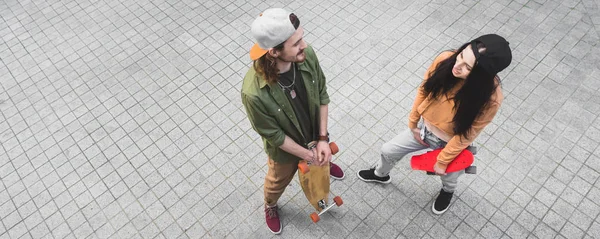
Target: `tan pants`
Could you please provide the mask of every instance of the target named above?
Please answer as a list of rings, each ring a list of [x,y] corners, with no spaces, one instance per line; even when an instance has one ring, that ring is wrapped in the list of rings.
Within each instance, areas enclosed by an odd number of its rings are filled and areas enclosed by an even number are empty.
[[[282,194],[293,178],[297,170],[297,164],[293,163],[278,163],[269,158],[267,161],[268,165],[268,170],[267,174],[265,178],[264,187],[264,198],[266,205],[273,206],[275,205]]]

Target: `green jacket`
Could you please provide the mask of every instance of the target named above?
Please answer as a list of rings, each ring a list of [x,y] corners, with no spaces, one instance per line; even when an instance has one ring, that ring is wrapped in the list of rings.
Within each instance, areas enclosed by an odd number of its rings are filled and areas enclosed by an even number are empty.
[[[281,88],[276,83],[270,85],[251,67],[244,78],[241,94],[243,104],[246,110],[247,115],[254,130],[262,137],[266,153],[273,160],[280,163],[296,163],[301,159],[278,148],[283,144],[286,135],[304,147],[307,147],[302,142],[303,137],[301,129],[291,104]],[[326,105],[330,102],[326,86],[326,79],[319,64],[316,54],[310,45],[304,51],[307,59],[302,63],[298,63],[307,92],[311,123],[317,130],[319,127],[319,115],[320,105]]]

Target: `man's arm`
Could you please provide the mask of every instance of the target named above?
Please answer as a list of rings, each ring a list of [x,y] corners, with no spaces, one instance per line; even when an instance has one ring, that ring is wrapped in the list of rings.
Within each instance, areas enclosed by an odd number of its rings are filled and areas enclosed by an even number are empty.
[[[320,136],[324,136],[327,135],[328,131],[327,129],[328,125],[328,105],[320,105],[320,114],[319,134]]]
[[[242,95],[242,101],[246,111],[249,120],[254,130],[260,135],[273,145],[280,148],[285,151],[302,159],[309,160],[313,160],[315,152],[313,150],[309,150],[301,146],[283,132],[283,131],[279,126],[274,118],[268,114],[258,99],[246,95]]]
[[[326,136],[328,133],[328,106],[330,99],[327,91],[326,78],[321,68],[320,64],[316,55],[313,50],[312,54],[315,54],[317,75],[318,79],[320,107],[319,108],[319,136]],[[317,165],[324,165],[329,163],[332,157],[331,152],[329,145],[327,141],[319,141],[317,144]]]
[[[260,100],[255,97],[242,94],[242,102],[246,110],[247,116],[254,130],[262,137],[272,145],[278,147],[282,145],[284,141],[286,135],[279,125],[274,117],[268,113],[268,112],[260,101]]]
[[[307,149],[301,146],[288,136],[286,134],[283,144],[279,147],[283,150],[300,158],[304,160],[311,161],[315,160],[315,149]]]

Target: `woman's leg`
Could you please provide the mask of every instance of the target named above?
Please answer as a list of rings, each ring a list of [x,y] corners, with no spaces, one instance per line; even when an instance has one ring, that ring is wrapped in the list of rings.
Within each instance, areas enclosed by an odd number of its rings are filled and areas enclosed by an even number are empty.
[[[414,138],[411,129],[406,129],[390,141],[384,144],[381,149],[381,157],[379,160],[375,169],[375,174],[380,177],[387,176],[396,163],[399,161],[405,156],[410,153],[427,148],[428,146],[423,145],[418,141]]]

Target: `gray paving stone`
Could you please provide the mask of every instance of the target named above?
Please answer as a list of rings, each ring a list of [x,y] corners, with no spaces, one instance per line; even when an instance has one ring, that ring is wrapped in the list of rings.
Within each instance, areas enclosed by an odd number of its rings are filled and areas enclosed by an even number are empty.
[[[590,238],[599,237],[597,196],[599,192],[600,90],[598,82],[599,1],[503,1],[359,2],[315,0],[303,3],[279,2],[299,15],[306,30],[305,39],[315,47],[328,80],[330,96],[330,130],[343,149],[338,161],[349,175],[344,181],[334,183],[331,188],[345,199],[345,205],[330,215],[330,219],[314,225],[303,215],[308,208],[298,186],[289,187],[283,197],[284,237],[365,237]],[[58,238],[113,237],[139,238],[272,237],[265,229],[261,206],[265,167],[261,140],[248,123],[239,98],[240,81],[250,65],[247,52],[252,43],[248,27],[254,16],[273,4],[262,1],[201,1],[150,2],[144,0],[124,2],[0,2],[0,76],[0,176],[3,182],[0,186],[0,237],[53,237]],[[440,181],[412,173],[404,160],[392,171],[393,184],[383,187],[368,185],[353,178],[353,172],[369,166],[378,158],[381,145],[403,129],[418,84],[434,56],[480,34],[495,31],[507,37],[513,48],[513,64],[501,75],[505,99],[499,114],[478,139],[480,174],[463,178],[450,210],[441,216],[434,216],[429,209]]]

